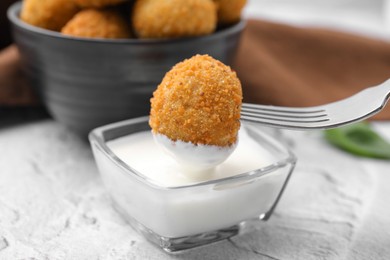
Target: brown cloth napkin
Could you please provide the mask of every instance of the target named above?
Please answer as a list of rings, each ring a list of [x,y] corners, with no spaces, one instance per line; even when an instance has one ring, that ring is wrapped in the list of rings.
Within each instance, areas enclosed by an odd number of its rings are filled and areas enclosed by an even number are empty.
[[[28,83],[21,69],[20,58],[19,53],[16,47],[13,45],[0,52],[0,106],[22,106],[37,105],[37,100],[35,97],[32,89]]]
[[[390,43],[382,41],[329,30],[313,28],[300,28],[257,20],[249,20],[243,35],[237,59],[234,66],[242,82],[244,91],[244,101],[265,104],[288,106],[302,106],[319,105],[347,97],[366,87],[378,84],[390,78]],[[21,105],[36,104],[33,94],[21,74],[18,54],[15,47],[9,47],[0,53],[0,105]],[[390,104],[386,109],[375,117],[375,119],[390,119]]]
[[[234,67],[242,81],[244,94],[244,101],[265,104],[288,106],[303,106],[320,105],[347,97],[367,87],[377,85],[390,78],[390,43],[382,41],[329,30],[314,28],[299,28],[257,20],[249,20],[241,42],[239,53]],[[375,119],[390,120],[390,102],[386,109],[378,114]]]

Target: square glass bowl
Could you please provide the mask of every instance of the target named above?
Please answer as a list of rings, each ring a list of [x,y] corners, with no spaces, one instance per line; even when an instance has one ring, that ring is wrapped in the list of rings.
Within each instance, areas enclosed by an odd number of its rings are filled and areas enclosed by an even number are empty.
[[[241,232],[247,221],[260,220],[266,220],[270,217],[280,198],[296,163],[296,157],[287,149],[272,137],[266,134],[254,125],[242,123],[250,137],[268,151],[274,159],[270,164],[255,170],[220,179],[207,181],[184,186],[166,187],[161,186],[118,158],[108,146],[107,142],[129,135],[144,131],[151,131],[148,122],[148,117],[142,117],[119,122],[97,128],[90,133],[89,138],[96,162],[104,183],[112,197],[115,207],[135,230],[143,235],[149,240],[168,252],[173,252],[191,248],[228,238]]]

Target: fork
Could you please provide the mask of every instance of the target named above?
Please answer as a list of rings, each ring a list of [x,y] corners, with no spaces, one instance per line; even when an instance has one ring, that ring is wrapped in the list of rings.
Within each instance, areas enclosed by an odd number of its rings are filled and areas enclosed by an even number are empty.
[[[279,128],[285,128],[295,130],[326,129],[335,128],[355,122],[363,120],[372,116],[381,111],[385,106],[390,96],[390,79],[381,84],[373,87],[367,88],[348,98],[324,105],[309,107],[288,107],[242,103],[241,118],[242,120]]]

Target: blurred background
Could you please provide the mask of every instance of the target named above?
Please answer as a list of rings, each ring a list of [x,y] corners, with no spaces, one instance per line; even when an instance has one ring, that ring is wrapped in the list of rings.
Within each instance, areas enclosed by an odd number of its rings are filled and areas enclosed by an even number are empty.
[[[244,12],[244,16],[250,18],[256,18],[279,22],[287,23],[299,26],[312,26],[327,27],[359,34],[386,39],[390,39],[390,0],[248,0],[248,4]],[[0,34],[0,48],[4,47],[11,42],[6,15],[6,8],[16,0],[0,0],[0,23],[1,27]]]
[[[390,39],[390,0],[248,0],[249,3],[244,13],[245,17],[253,17],[293,24],[293,25],[304,26],[308,25],[312,26],[327,27],[350,32],[364,35],[386,39]]]
[[[11,38],[9,30],[9,25],[6,13],[8,7],[14,2],[17,2],[14,0],[0,0],[0,49],[1,49],[11,43]]]

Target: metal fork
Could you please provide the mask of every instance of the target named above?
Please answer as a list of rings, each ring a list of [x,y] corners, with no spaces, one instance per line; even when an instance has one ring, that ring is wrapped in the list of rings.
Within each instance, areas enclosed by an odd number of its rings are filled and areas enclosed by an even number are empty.
[[[322,129],[336,128],[344,125],[363,120],[381,111],[385,106],[390,96],[390,79],[377,86],[367,88],[348,98],[324,105],[319,106],[296,108],[298,107],[285,107],[244,103],[242,106],[241,117],[242,120],[279,128],[283,128],[299,130]]]

